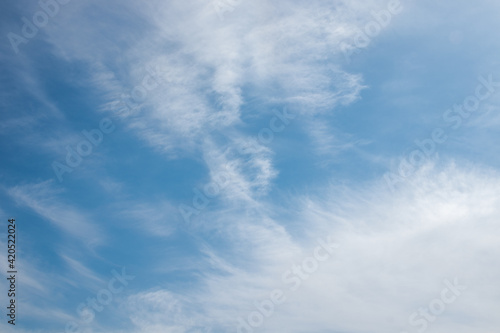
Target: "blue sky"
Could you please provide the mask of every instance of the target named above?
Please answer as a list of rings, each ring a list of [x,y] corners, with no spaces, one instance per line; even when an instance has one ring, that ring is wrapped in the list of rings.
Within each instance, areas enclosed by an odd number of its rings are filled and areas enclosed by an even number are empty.
[[[313,333],[498,332],[500,303],[499,276],[500,160],[498,156],[500,84],[499,2],[491,0],[467,1],[232,1],[80,1],[45,0],[2,3],[0,13],[2,40],[0,44],[0,151],[3,161],[0,165],[0,253],[2,318],[0,332],[172,333],[267,332]],[[7,261],[7,218],[17,218],[18,309],[15,328],[6,321]]]

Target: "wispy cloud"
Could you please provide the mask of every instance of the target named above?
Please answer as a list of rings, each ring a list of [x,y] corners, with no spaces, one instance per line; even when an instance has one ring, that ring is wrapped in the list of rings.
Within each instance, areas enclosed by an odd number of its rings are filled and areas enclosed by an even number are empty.
[[[167,201],[159,201],[161,202],[141,203],[126,203],[127,208],[120,208],[120,218],[130,222],[126,223],[131,229],[136,229],[147,235],[158,237],[166,237],[171,235],[175,231],[177,224],[176,218],[177,214],[176,208],[172,204]]]
[[[425,305],[442,289],[441,281],[456,277],[465,282],[469,288],[462,298],[449,308],[445,317],[440,317],[437,326],[445,324],[461,332],[481,322],[486,327],[494,328],[495,320],[491,318],[485,324],[483,316],[473,308],[478,303],[494,305],[492,290],[499,272],[494,266],[484,266],[480,262],[491,261],[498,254],[495,245],[499,241],[494,231],[500,211],[498,188],[500,176],[492,170],[482,170],[474,167],[460,168],[452,164],[444,167],[430,167],[418,175],[418,181],[401,189],[395,196],[383,186],[382,180],[360,189],[332,188],[322,197],[299,197],[291,204],[297,207],[298,231],[289,230],[279,221],[273,221],[263,215],[263,220],[244,220],[241,215],[227,215],[219,218],[233,225],[213,223],[222,237],[230,240],[224,251],[234,248],[233,256],[222,255],[225,259],[208,248],[209,260],[218,273],[206,274],[200,287],[183,294],[176,295],[166,290],[136,295],[129,300],[131,308],[141,299],[143,307],[149,309],[147,327],[135,320],[135,324],[141,329],[177,328],[180,332],[207,326],[227,332],[236,330],[237,317],[256,311],[254,301],[264,300],[274,288],[289,288],[290,284],[283,282],[281,274],[288,265],[300,262],[312,247],[313,237],[332,233],[341,245],[335,256],[304,282],[302,287],[266,321],[266,330],[282,329],[288,332],[319,331],[331,328],[356,332],[370,329],[378,332],[416,330],[407,320],[408,315]],[[453,320],[464,312],[471,314],[462,325]],[[163,311],[172,311],[169,319],[159,316]],[[291,237],[298,232],[304,236],[299,238]]]
[[[432,323],[435,332],[493,332],[498,323],[498,234],[500,174],[479,163],[469,165],[444,146],[442,156],[456,156],[456,160],[433,157],[392,193],[373,168],[390,161],[397,143],[390,134],[403,118],[401,133],[438,116],[420,106],[437,105],[453,95],[462,70],[496,65],[491,28],[473,16],[481,10],[487,23],[495,22],[484,9],[464,10],[467,1],[434,3],[404,2],[405,11],[372,38],[363,55],[346,65],[341,43],[352,39],[375,18],[372,12],[387,9],[389,0],[347,1],[243,1],[221,21],[212,1],[91,1],[69,2],[16,59],[2,53],[7,80],[16,76],[13,87],[0,94],[0,105],[6,109],[27,110],[4,117],[0,129],[13,145],[42,156],[59,154],[82,139],[81,133],[94,118],[110,117],[117,129],[106,145],[107,153],[88,160],[93,165],[75,183],[48,181],[42,170],[18,168],[24,182],[2,188],[18,209],[27,210],[60,241],[49,249],[56,272],[47,271],[36,259],[26,259],[21,282],[32,297],[23,299],[27,315],[44,324],[72,320],[82,291],[105,287],[102,261],[113,266],[122,259],[139,268],[138,284],[123,294],[90,327],[90,331],[122,332],[237,332],[240,318],[248,322],[251,315],[266,317],[254,332],[415,332],[419,328],[407,318],[434,300],[443,290],[442,281],[460,280],[468,289]],[[499,123],[493,98],[462,130],[483,134],[459,139],[485,151],[491,151],[492,133]],[[351,159],[341,166],[347,174],[352,167],[377,179],[339,182],[331,159],[350,149],[364,158],[366,167]],[[341,247],[309,274],[303,268],[315,252],[318,239],[332,234]],[[192,224],[180,226],[178,202],[191,203],[190,192],[206,195]],[[290,291],[294,282],[301,285],[267,316],[261,305],[276,290]],[[270,126],[276,110],[287,109],[293,117],[282,132]],[[335,119],[355,109],[348,129]],[[75,100],[93,108],[63,109]],[[499,4],[483,0],[478,8],[496,9]],[[451,10],[453,24],[443,25],[443,16]],[[305,183],[306,194],[297,189],[295,181]],[[261,140],[264,128],[275,140]],[[375,143],[362,151],[358,147],[369,142]],[[435,69],[450,66],[450,74]],[[296,165],[287,165],[290,159],[302,161]],[[292,169],[298,180],[285,175]],[[51,318],[44,322],[42,307]],[[1,269],[7,258],[0,253]],[[485,50],[494,56],[478,57]],[[424,48],[429,59],[420,59]],[[0,330],[10,331],[0,322]]]
[[[61,196],[62,190],[53,185],[53,181],[46,181],[40,183],[20,185],[7,189],[7,192],[18,205],[25,206],[32,210],[44,219],[50,222],[59,229],[77,239],[82,240],[85,244],[92,245],[96,245],[100,243],[103,237],[99,232],[100,227],[91,222],[89,217],[78,209],[65,203]]]

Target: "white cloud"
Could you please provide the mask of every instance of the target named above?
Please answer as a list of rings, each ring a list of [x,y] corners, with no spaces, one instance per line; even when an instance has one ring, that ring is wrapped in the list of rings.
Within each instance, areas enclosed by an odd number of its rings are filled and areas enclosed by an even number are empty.
[[[60,198],[61,190],[53,186],[52,181],[47,181],[35,184],[18,185],[8,189],[7,192],[18,205],[26,206],[45,219],[49,221],[62,231],[76,238],[81,240],[90,246],[97,245],[102,241],[102,236],[99,231],[100,228],[93,223],[86,214],[75,208],[65,204],[64,200]]]
[[[306,116],[322,113],[330,113],[337,105],[353,103],[363,87],[360,75],[347,73],[338,66],[328,65],[332,60],[341,58],[339,42],[355,33],[351,27],[357,24],[362,15],[383,2],[374,1],[356,15],[351,14],[361,9],[358,3],[327,4],[317,1],[306,5],[299,2],[268,3],[263,1],[243,3],[221,23],[211,3],[199,1],[144,4],[138,5],[131,2],[106,4],[116,9],[114,13],[91,1],[84,4],[74,4],[59,15],[60,25],[80,28],[76,29],[48,29],[49,41],[54,44],[57,55],[87,62],[97,88],[103,91],[103,110],[110,109],[114,100],[122,94],[128,94],[144,80],[148,68],[158,68],[164,80],[158,88],[149,91],[141,109],[121,115],[122,123],[151,146],[173,157],[202,152],[205,157],[224,148],[204,144],[215,132],[232,137],[235,125],[242,124],[242,113],[264,114],[265,110],[249,110],[242,108],[251,96],[246,96],[243,91],[258,95],[266,103],[292,104],[297,111]],[[251,159],[262,172],[251,180],[249,186],[258,187],[272,179],[274,174],[269,158]],[[130,36],[123,42],[122,15],[130,19]],[[96,25],[94,12],[107,17],[105,26]],[[206,160],[212,174],[221,166]]]
[[[84,280],[91,281],[95,284],[104,284],[104,280],[96,275],[93,271],[77,260],[66,255],[61,253],[60,255],[61,257],[71,269],[72,273],[76,274],[78,277],[78,279],[74,279],[80,281]]]
[[[408,317],[420,308],[428,305],[444,288],[443,281],[457,279],[468,288],[431,326],[435,332],[466,332],[476,326],[487,333],[499,325],[495,316],[486,314],[499,310],[495,295],[498,291],[497,282],[500,272],[493,263],[498,254],[498,219],[500,215],[500,175],[490,170],[479,169],[473,166],[459,167],[452,164],[445,167],[429,167],[420,172],[412,185],[407,185],[394,194],[387,190],[383,181],[359,189],[331,188],[325,196],[316,198],[301,197],[288,205],[298,207],[296,230],[285,229],[288,223],[271,220],[265,216],[255,219],[244,219],[241,214],[217,214],[221,223],[211,224],[230,243],[221,251],[206,249],[209,260],[218,273],[205,274],[203,285],[177,296],[165,290],[152,292],[141,298],[147,310],[148,325],[135,323],[144,332],[151,327],[174,327],[183,333],[200,326],[217,327],[220,331],[235,332],[237,316],[245,317],[255,309],[253,301],[264,301],[273,289],[279,288],[287,292],[288,301],[276,307],[275,312],[259,330],[263,332],[285,331],[290,332],[337,330],[353,332],[385,332],[416,331],[416,327],[408,325]],[[333,234],[340,246],[333,258],[325,262],[294,292],[288,291],[290,285],[281,281],[281,274],[294,263],[299,263],[313,252],[315,237]],[[160,318],[160,314],[174,309],[168,323]]]
[[[141,109],[119,115],[122,125],[154,148],[173,157],[184,155],[202,157],[209,170],[209,179],[214,180],[221,171],[227,171],[231,179],[219,206],[205,214],[210,223],[202,229],[224,244],[219,248],[208,242],[202,247],[208,269],[200,277],[203,283],[188,291],[150,290],[131,295],[125,308],[138,332],[191,332],[210,325],[216,331],[234,332],[237,316],[246,317],[254,308],[253,301],[263,300],[275,288],[287,289],[280,276],[284,271],[310,254],[318,235],[334,234],[341,245],[337,256],[326,263],[279,307],[261,330],[272,332],[309,332],[332,330],[359,332],[398,332],[406,328],[408,315],[440,293],[442,280],[457,276],[469,289],[434,325],[436,332],[466,332],[479,324],[482,332],[491,331],[499,325],[493,314],[499,310],[495,300],[498,277],[494,259],[498,257],[499,175],[488,170],[451,166],[444,168],[424,168],[393,195],[382,181],[356,190],[327,188],[324,196],[294,198],[279,208],[265,201],[277,171],[273,165],[273,151],[259,144],[256,150],[243,155],[237,151],[247,138],[239,130],[246,116],[255,118],[266,115],[267,109],[246,108],[249,99],[259,95],[264,105],[289,104],[307,120],[301,124],[318,145],[318,153],[352,146],[332,136],[330,127],[315,124],[314,117],[331,115],[337,106],[354,103],[363,88],[362,77],[327,64],[341,60],[340,42],[353,36],[359,26],[372,19],[370,10],[385,8],[386,1],[351,1],[347,3],[245,1],[221,23],[208,1],[183,1],[142,3],[111,1],[103,5],[95,0],[82,3],[71,2],[46,31],[58,57],[71,61],[83,61],[88,67],[102,102],[101,110],[113,112],[114,101],[142,83],[150,68],[159,68],[165,80],[159,87],[149,91]],[[20,205],[26,206],[67,234],[93,242],[99,240],[99,232],[86,214],[66,204],[50,182],[12,187],[7,193]],[[148,204],[133,204],[123,213],[138,219],[150,215],[148,229],[161,236],[168,236],[172,230],[165,223],[172,208],[165,201],[164,209]],[[97,280],[92,272],[73,259],[65,258],[69,265],[92,280]],[[286,210],[294,221],[286,220],[274,212]],[[50,146],[70,141],[62,139],[45,143]],[[256,209],[256,215],[244,215],[248,209]],[[464,314],[469,316],[460,322],[454,319]],[[19,126],[19,118],[8,125]]]

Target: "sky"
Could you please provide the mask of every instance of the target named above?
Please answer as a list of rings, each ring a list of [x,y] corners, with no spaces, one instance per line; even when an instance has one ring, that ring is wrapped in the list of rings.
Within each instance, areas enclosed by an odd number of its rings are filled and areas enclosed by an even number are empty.
[[[317,1],[178,0],[140,2],[127,0],[19,0],[0,3],[0,272],[1,333],[251,333],[255,332],[318,333],[497,333],[500,326],[500,246],[500,118],[499,1],[490,0],[373,0]],[[16,220],[16,296],[9,297],[8,226],[10,217]],[[11,299],[15,299],[15,322],[7,315]]]

